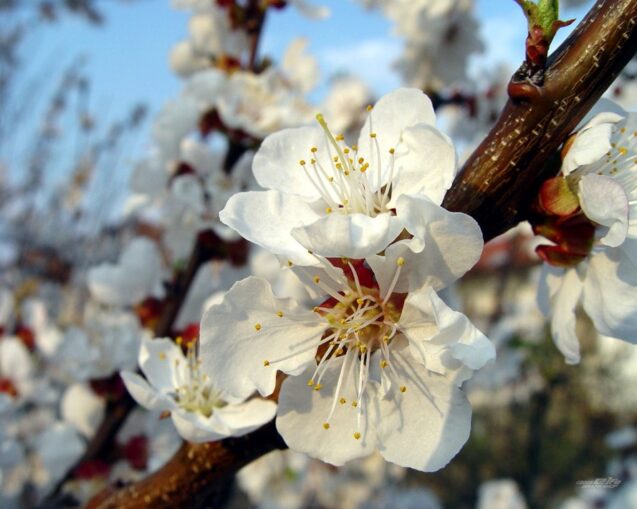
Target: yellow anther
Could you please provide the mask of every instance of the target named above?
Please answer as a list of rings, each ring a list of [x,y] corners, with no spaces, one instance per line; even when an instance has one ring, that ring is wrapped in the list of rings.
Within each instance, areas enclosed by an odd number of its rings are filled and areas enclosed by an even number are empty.
[[[619,150],[620,154],[622,155],[626,155],[627,151],[628,150],[624,147],[620,147]]]
[[[308,379],[307,386],[311,387],[315,384],[314,383],[313,379],[310,379],[309,381]]]
[[[389,364],[388,361],[384,360],[383,359],[380,363],[381,368],[386,368],[388,365]]]
[[[316,306],[313,308],[313,312],[317,313],[320,312],[320,308],[317,306]]]
[[[344,170],[344,175],[347,176],[349,176],[350,172],[346,170],[345,172]]]
[[[396,259],[396,264],[399,266],[403,266],[405,263],[405,259],[402,257],[398,257],[397,261]]]
[[[342,405],[346,403],[346,399],[343,397],[341,397],[339,401],[340,404]]]
[[[361,434],[359,432],[355,432],[353,435],[354,439],[359,440],[361,438]]]
[[[319,383],[318,383],[314,386],[314,390],[317,391],[319,391],[322,387],[323,386]]]
[[[369,163],[364,163],[366,164],[362,165],[360,169],[361,173],[364,173],[369,167]]]
[[[372,105],[368,105],[367,104],[366,109],[368,112],[372,110],[373,108],[373,106]]]
[[[334,177],[330,176],[329,175],[328,180],[329,182],[333,182],[334,181]]]
[[[316,164],[316,160],[312,158],[310,162],[313,166],[314,165]]]
[[[355,401],[354,400],[351,404],[352,407],[356,408],[358,405],[359,404]]]
[[[300,160],[299,163],[301,166],[305,166],[306,165],[306,161],[304,160]]]
[[[326,207],[325,212],[328,214],[332,213],[333,209],[330,207]]]
[[[364,303],[364,299],[361,297],[362,298],[359,298],[355,301],[360,305],[362,305]]]
[[[330,428],[330,424],[326,422],[324,424],[323,422],[323,427],[326,431],[327,430]]]
[[[290,260],[288,260],[287,263],[288,267],[292,267],[293,266],[293,262]]]
[[[336,356],[340,356],[343,355],[344,351],[342,348],[340,348],[336,350],[335,354]]]
[[[344,140],[344,136],[343,134],[339,134],[335,136],[335,139],[338,141],[342,141]]]
[[[283,317],[283,311],[279,310],[280,311],[276,311],[278,312],[276,313],[278,317],[281,317],[279,318]]]
[[[350,202],[346,199],[344,199],[342,204],[344,205],[342,206],[347,206],[349,203]]]
[[[386,335],[382,337],[383,341],[383,342],[388,343],[389,339],[389,337],[390,336]]]
[[[335,166],[338,170],[342,170],[343,168],[342,164],[340,162],[335,165]]]
[[[263,326],[259,323],[256,323],[254,326],[254,327],[256,331],[260,331],[262,327]]]
[[[333,159],[334,162],[338,162],[338,156],[334,156]]]
[[[350,153],[350,149],[346,147],[343,150],[344,154],[348,154]]]
[[[393,155],[395,153],[395,149],[394,148],[390,148],[389,151],[389,153]]]
[[[400,390],[401,393],[405,393],[407,389],[406,386],[400,386],[399,390]]]
[[[357,151],[358,151],[358,147],[357,145],[353,145],[352,148],[352,150]],[[637,131],[635,132],[637,133]],[[637,136],[637,134],[635,135]]]
[[[160,352],[159,355],[159,359],[161,360],[165,360],[166,358],[166,354],[164,352]]]
[[[263,366],[266,367],[270,366],[270,362],[268,360],[264,360],[263,362]]]
[[[318,147],[313,147],[309,150],[313,153],[316,153],[318,149],[316,148]]]
[[[179,336],[175,339],[175,343],[180,346],[181,346],[183,342],[183,338],[180,336]]]
[[[624,127],[620,129],[620,131],[622,134],[626,132],[626,128]]]
[[[315,284],[318,284],[320,281],[320,277],[317,275],[313,277],[313,280]]]
[[[373,133],[370,133],[370,137],[372,138],[376,138],[376,136],[377,136],[375,132],[371,132]]]

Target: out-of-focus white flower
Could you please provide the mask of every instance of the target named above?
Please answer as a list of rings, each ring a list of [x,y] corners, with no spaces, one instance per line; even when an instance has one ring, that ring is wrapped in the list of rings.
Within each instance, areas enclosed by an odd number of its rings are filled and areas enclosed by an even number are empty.
[[[34,451],[30,459],[32,466],[32,475],[31,480],[41,494],[46,493],[54,483],[61,479],[69,468],[75,463],[85,450],[85,444],[75,430],[68,424],[61,422],[56,422],[34,438],[32,446]]]
[[[71,425],[86,438],[90,439],[93,435],[102,421],[105,413],[106,403],[104,399],[99,397],[86,385],[77,383],[68,387],[64,393],[61,400],[61,415],[63,419]]]
[[[253,276],[234,285],[220,304],[211,306],[204,315],[201,327],[201,354],[203,365],[214,383],[230,396],[241,400],[257,390],[265,396],[274,392],[278,370],[289,375],[280,388],[277,428],[291,448],[336,465],[367,455],[377,448],[388,461],[426,471],[437,470],[446,464],[458,451],[468,437],[471,410],[458,386],[495,356],[493,346],[462,314],[448,308],[429,284],[407,294],[394,292],[400,279],[420,279],[415,273],[421,269],[389,254],[374,261],[371,271],[362,262],[340,261],[341,267],[324,260],[321,269],[301,269],[312,282],[313,292],[328,296],[322,305],[308,309],[290,300],[275,297],[268,282]],[[450,250],[444,256],[454,257]]]
[[[163,292],[162,286],[163,264],[160,252],[153,241],[143,237],[139,237],[132,240],[122,253],[117,264],[104,263],[89,270],[87,277],[87,283],[93,297],[100,302],[114,306],[121,306],[134,305],[149,296],[161,296]]]
[[[479,497],[477,509],[526,509],[527,506],[523,496],[520,492],[517,484],[513,480],[505,479],[484,482],[480,487],[479,492]]]
[[[50,353],[50,359],[52,370],[58,378],[66,382],[105,378],[123,369],[133,369],[137,363],[131,353],[138,350],[142,337],[147,333],[143,331],[136,316],[124,311],[105,310],[94,307],[86,307],[83,326],[72,326],[65,330],[61,340]]]
[[[13,337],[5,337],[0,338],[0,413],[16,406],[20,404],[31,396],[35,388],[35,366],[31,355],[20,339]]]
[[[331,81],[329,90],[323,104],[323,109],[325,112],[325,117],[329,119],[330,123],[330,127],[334,132],[346,134],[355,128],[359,128],[364,122],[365,118],[363,114],[367,105],[371,103],[372,94],[367,85],[360,79],[354,76],[347,76],[338,76]]]
[[[307,251],[326,256],[366,257],[382,251],[405,229],[414,235],[408,246],[413,255],[420,252],[428,227],[418,217],[424,210],[440,203],[455,174],[455,152],[450,140],[435,128],[435,115],[430,101],[422,92],[412,89],[400,89],[380,99],[368,117],[360,135],[358,145],[350,147],[345,144],[342,136],[332,134],[322,116],[317,116],[320,126],[284,130],[268,137],[255,155],[253,169],[257,182],[269,191],[241,193],[231,198],[220,215],[221,220],[249,240],[296,263],[313,265],[316,261]]]
[[[386,14],[395,24],[395,32],[406,39],[405,51],[396,64],[408,84],[426,89],[433,90],[466,80],[466,70],[469,57],[473,53],[482,51],[484,47],[479,35],[479,25],[473,14],[473,0],[382,0],[374,3],[380,3]],[[373,2],[362,0],[368,5]]]
[[[169,339],[144,339],[139,354],[139,365],[146,379],[135,373],[124,371],[121,375],[128,390],[138,403],[148,409],[170,413],[175,426],[182,437],[193,442],[201,442],[217,440],[230,436],[239,436],[249,433],[274,417],[276,406],[273,402],[257,398],[246,400],[251,395],[229,404],[213,385],[208,376],[202,372],[196,352],[196,343],[188,343],[188,352],[185,356],[180,346]]]

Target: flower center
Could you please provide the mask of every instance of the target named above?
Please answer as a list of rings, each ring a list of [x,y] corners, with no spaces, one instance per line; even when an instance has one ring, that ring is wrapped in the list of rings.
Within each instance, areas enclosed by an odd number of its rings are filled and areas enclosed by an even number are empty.
[[[362,213],[372,217],[392,211],[388,206],[391,196],[391,183],[394,175],[395,149],[390,149],[389,169],[384,173],[381,164],[380,147],[376,133],[372,131],[371,114],[370,124],[368,160],[358,154],[359,148],[355,145],[350,147],[345,143],[343,134],[333,135],[322,114],[318,114],[316,118],[326,137],[327,157],[318,157],[318,147],[310,147],[309,164],[304,158],[299,161],[309,180],[321,196],[326,205],[325,210],[327,214],[338,212],[345,214],[354,213]]]
[[[402,257],[397,260],[396,271],[389,287],[383,296],[375,284],[371,287],[362,286],[360,280],[360,271],[369,271],[361,264],[356,268],[349,259],[342,262],[347,264],[346,281],[342,281],[341,292],[335,294],[322,305],[315,308],[315,312],[322,316],[330,325],[320,342],[316,358],[317,366],[313,375],[306,385],[318,392],[322,387],[321,382],[331,362],[338,358],[343,360],[334,393],[332,407],[322,427],[327,431],[330,427],[330,421],[337,406],[349,404],[343,396],[343,382],[353,376],[355,381],[355,398],[349,403],[357,411],[357,430],[361,429],[361,419],[365,410],[364,405],[364,397],[372,366],[372,354],[379,352],[378,360],[382,376],[386,376],[389,382],[399,387],[400,392],[406,392],[406,386],[401,384],[398,375],[391,362],[391,344],[399,329],[397,323],[400,317],[405,298],[405,294],[394,294],[393,291],[405,261]],[[358,441],[361,437],[360,430],[352,435]],[[321,282],[315,278],[315,283],[320,286]]]
[[[208,376],[200,370],[201,362],[198,358],[197,351],[197,343],[194,339],[186,344],[186,362],[184,366],[178,358],[175,362],[176,385],[174,397],[178,405],[185,410],[191,412],[200,414],[206,417],[211,417],[215,408],[223,407],[225,403],[221,398],[219,393],[213,387],[209,380]],[[177,344],[181,346],[184,343],[181,337],[176,339]]]

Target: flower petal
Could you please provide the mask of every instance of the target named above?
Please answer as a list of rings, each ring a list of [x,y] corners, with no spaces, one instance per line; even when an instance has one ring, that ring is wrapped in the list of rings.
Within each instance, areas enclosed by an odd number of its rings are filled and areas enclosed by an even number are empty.
[[[162,338],[152,339],[149,337],[143,337],[138,359],[141,370],[150,384],[158,391],[164,393],[172,392],[179,384],[175,375],[175,371],[181,366],[185,366],[186,360],[181,348],[171,340],[167,338]]]
[[[308,454],[325,462],[339,466],[350,460],[368,455],[376,448],[376,439],[374,431],[368,426],[368,411],[359,413],[360,407],[354,408],[350,403],[356,400],[355,382],[352,369],[349,376],[346,376],[339,395],[334,395],[340,371],[345,357],[331,360],[321,383],[322,387],[318,392],[306,384],[314,371],[314,366],[302,375],[288,378],[283,382],[279,399],[279,406],[276,424],[279,432],[291,449]],[[336,397],[345,398],[346,403],[342,404],[337,401],[333,414],[329,420],[329,428],[325,429],[324,424],[328,419]],[[370,405],[368,393],[364,404],[366,408]],[[360,433],[360,438],[354,438],[354,433]],[[367,391],[374,391],[368,385]],[[361,416],[359,426],[358,419],[359,414]]]
[[[567,364],[577,364],[580,360],[580,350],[575,328],[575,309],[582,294],[583,284],[575,268],[566,270],[544,265],[541,275],[538,290],[538,303],[543,313],[551,315],[551,330],[555,344],[565,357]]]
[[[244,238],[259,245],[272,252],[301,265],[314,265],[316,261],[299,242],[294,239],[290,233],[293,228],[307,225],[319,219],[319,215],[307,204],[298,198],[275,191],[254,191],[250,192],[239,193],[231,197],[219,215],[221,221],[237,231]]]
[[[125,385],[128,391],[138,404],[150,410],[154,410],[163,411],[171,408],[175,405],[169,405],[169,399],[151,387],[145,379],[135,373],[124,371],[120,374]]]
[[[380,168],[385,169],[388,165],[390,158],[389,150],[392,148],[397,149],[402,139],[402,133],[408,127],[422,123],[435,126],[435,115],[431,101],[421,90],[413,88],[400,88],[382,97],[371,110],[361,131],[358,143],[358,155],[364,157],[368,161],[378,161],[377,154],[380,155]],[[370,136],[371,132],[376,134],[374,140]],[[378,142],[378,153],[376,146]]]
[[[410,289],[431,286],[437,290],[444,288],[466,273],[479,259],[483,246],[482,234],[476,222],[469,215],[449,212],[426,198],[404,195],[398,199],[397,208],[398,218],[403,221],[408,231],[414,235],[413,239],[396,242],[387,248],[384,257],[374,256],[367,259],[374,271],[382,289],[386,287],[391,278],[383,268],[387,262],[387,267],[393,266],[400,256],[404,259],[404,265],[395,288],[396,292],[406,292]]]
[[[402,155],[397,155],[395,164],[396,170],[392,183],[391,199],[388,206],[393,209],[399,196],[406,194],[413,194],[424,195],[437,204],[441,203],[446,192],[452,184],[456,171],[456,155],[454,147],[450,139],[431,125],[419,124],[408,128],[403,133],[403,141],[407,151]]]
[[[477,329],[465,315],[448,307],[432,288],[425,287],[407,295],[398,325],[400,329],[409,340],[412,355],[422,364],[437,373],[447,375],[448,379],[460,384],[472,376],[473,371],[480,369],[488,362],[495,359],[495,348],[492,343],[482,332]]]
[[[275,387],[277,370],[290,374],[298,374],[309,364],[313,362],[319,340],[327,326],[326,322],[312,312],[301,309],[290,299],[275,298],[269,283],[262,278],[250,277],[236,283],[226,294],[221,303],[210,307],[204,314],[201,325],[200,356],[202,367],[209,376],[213,386],[232,398],[243,401],[257,389],[264,397],[272,393]]]
[[[591,258],[584,283],[583,296],[583,302],[584,308],[593,321],[597,330],[602,333],[635,344],[637,343],[637,264],[620,249],[616,248],[595,255]]]
[[[332,167],[329,159],[322,160],[329,156],[324,134],[321,128],[317,126],[308,126],[297,128],[285,129],[270,135],[264,140],[254,157],[253,170],[256,180],[262,187],[275,190],[297,196],[308,201],[313,201],[321,198],[321,193],[312,183],[307,172],[313,170],[309,162],[313,158],[318,160],[326,167]],[[305,170],[300,164],[301,159],[308,163]],[[315,155],[310,151],[314,146],[318,149]]]
[[[379,450],[385,459],[399,465],[427,472],[436,471],[443,467],[457,454],[468,438],[471,425],[471,407],[466,398],[453,381],[445,377],[431,373],[411,357],[408,349],[397,349],[392,358],[393,365],[406,390],[405,392],[395,391],[385,398],[378,401],[378,413],[375,424],[378,429]]]
[[[304,247],[319,255],[327,257],[347,257],[355,259],[361,259],[382,251],[398,236],[403,229],[402,223],[396,216],[386,213],[373,217],[358,213],[344,215],[344,214],[333,213],[306,226],[296,228],[292,230],[292,236]]]
[[[593,221],[609,229],[600,240],[602,244],[612,247],[618,246],[624,242],[628,231],[629,206],[628,197],[621,184],[613,178],[601,175],[590,174],[582,177],[579,182],[579,190],[578,194],[581,208],[586,216]]]

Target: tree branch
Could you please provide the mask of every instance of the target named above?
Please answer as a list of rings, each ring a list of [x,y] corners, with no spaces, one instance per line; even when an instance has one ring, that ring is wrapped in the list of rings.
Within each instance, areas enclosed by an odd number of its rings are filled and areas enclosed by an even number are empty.
[[[477,220],[483,231],[485,240],[489,240],[528,217],[531,204],[542,182],[557,172],[559,162],[555,156],[559,147],[632,57],[637,49],[637,0],[599,0],[573,33],[549,59],[543,86],[539,87],[516,75],[509,85],[510,98],[496,125],[466,163],[457,177],[443,204],[447,209],[468,213]],[[268,452],[285,446],[271,423],[245,437],[198,445],[186,444],[164,468],[141,482],[116,490],[104,492],[90,502],[85,509],[193,508],[217,485],[225,481],[244,465]]]
[[[548,60],[543,86],[539,87],[516,75],[509,85],[510,98],[493,129],[464,165],[442,204],[446,209],[467,213],[475,218],[482,228],[485,240],[489,240],[529,217],[530,207],[542,182],[557,173],[559,161],[555,156],[559,147],[609,86],[637,51],[637,0],[599,0],[570,36]]]
[[[272,421],[248,436],[236,438],[229,438],[218,442],[198,444],[184,443],[172,459],[161,469],[142,481],[120,489],[107,489],[91,500],[85,509],[139,509],[143,508],[164,509],[190,509],[201,506],[209,495],[222,483],[226,482],[241,468],[257,458],[273,450],[286,448]]]

